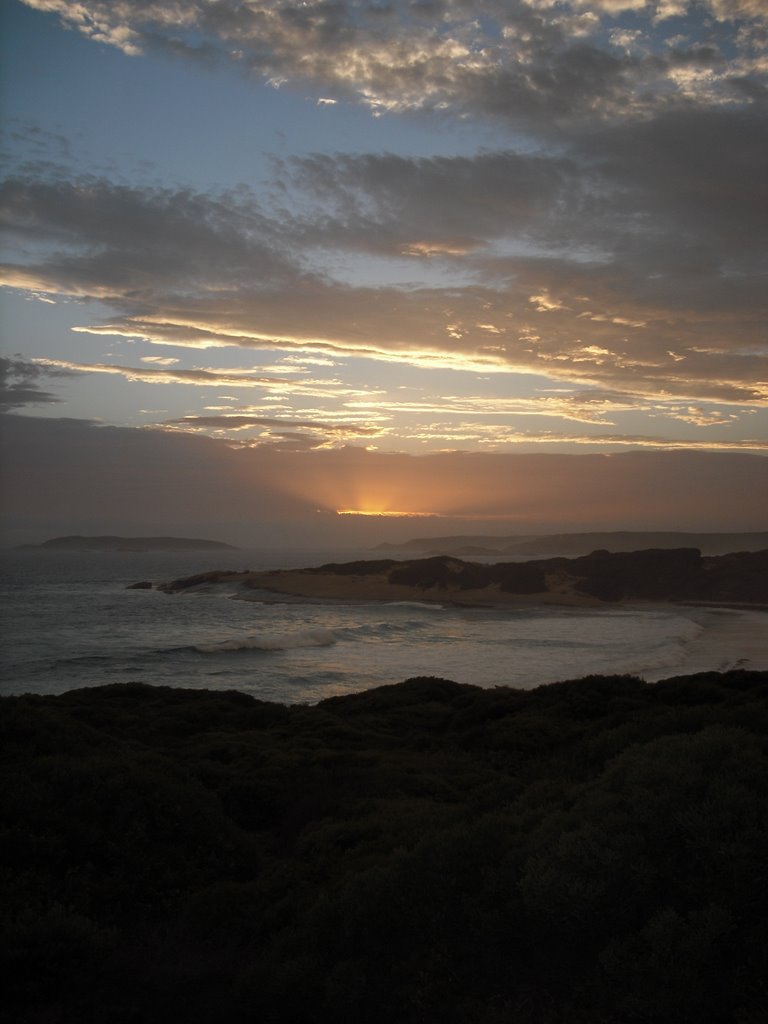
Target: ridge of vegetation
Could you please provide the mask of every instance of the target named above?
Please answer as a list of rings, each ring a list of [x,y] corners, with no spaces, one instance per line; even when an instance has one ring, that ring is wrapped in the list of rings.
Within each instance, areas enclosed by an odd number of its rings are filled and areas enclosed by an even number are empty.
[[[5,1009],[17,1024],[153,1024],[179,1018],[189,1023],[331,1024],[341,1021],[466,1024],[758,1024],[768,1001],[768,672],[733,671],[672,678],[652,686],[629,676],[594,676],[527,690],[483,689],[435,678],[420,678],[303,707],[265,703],[244,694],[130,684],[0,699],[3,822],[0,843]]]
[[[371,598],[370,581],[378,582],[377,597],[386,600],[390,588],[409,588],[414,594],[436,600],[466,600],[470,592],[492,601],[506,595],[549,597],[611,603],[626,600],[726,602],[768,606],[768,549],[756,552],[738,552],[717,556],[703,556],[697,548],[659,549],[626,552],[593,551],[590,555],[487,564],[468,561],[445,555],[403,560],[383,559],[326,564],[311,568],[262,572],[224,570],[206,572],[159,585],[162,590],[171,593],[201,585],[238,584],[247,589],[271,589],[299,593],[303,585],[311,597],[318,581],[344,587],[336,592],[339,596]]]

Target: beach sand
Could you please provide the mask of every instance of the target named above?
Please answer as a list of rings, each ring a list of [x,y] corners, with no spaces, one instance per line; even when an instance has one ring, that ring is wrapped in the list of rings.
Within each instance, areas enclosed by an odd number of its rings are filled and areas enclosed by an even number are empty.
[[[506,593],[494,585],[475,590],[446,587],[422,588],[404,584],[391,584],[385,574],[350,575],[302,570],[274,570],[265,572],[253,572],[238,578],[242,586],[237,599],[265,602],[298,599],[335,602],[420,602],[461,607],[493,608],[560,607],[589,610],[613,610],[632,608],[663,611],[689,617],[702,627],[700,634],[690,642],[685,660],[673,673],[667,668],[644,676],[651,682],[675,674],[738,669],[768,670],[768,610],[763,606],[732,606],[691,602],[671,602],[634,600],[607,602],[576,592],[565,583],[547,592],[526,594]]]
[[[497,584],[474,590],[455,587],[438,587],[424,588],[391,583],[384,574],[348,575],[297,570],[277,570],[251,573],[243,581],[245,589],[242,597],[249,600],[249,591],[254,591],[252,599],[257,599],[255,590],[310,599],[341,601],[376,601],[387,602],[416,601],[464,607],[519,607],[547,605],[590,608],[607,606],[605,602],[566,588],[531,594],[502,592]]]
[[[683,605],[665,606],[689,615],[705,627],[698,637],[690,643],[687,659],[675,674],[692,673],[703,671],[724,671],[741,668],[751,670],[768,670],[768,612],[761,610],[749,610],[712,607],[705,610],[698,608],[687,608]],[[656,680],[670,675],[669,669],[646,678]]]

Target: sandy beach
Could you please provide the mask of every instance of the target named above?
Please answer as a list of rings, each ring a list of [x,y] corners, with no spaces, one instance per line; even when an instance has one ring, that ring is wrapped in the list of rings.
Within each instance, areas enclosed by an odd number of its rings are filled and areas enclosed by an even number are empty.
[[[262,591],[312,600],[398,602],[403,601],[416,601],[465,607],[521,607],[535,605],[546,605],[580,607],[605,607],[606,603],[590,596],[576,593],[565,586],[561,589],[532,594],[519,594],[502,591],[498,583],[477,589],[462,589],[458,587],[433,586],[424,588],[390,582],[385,574],[348,575],[302,570],[278,570],[243,574],[241,578],[244,599],[255,599],[255,591]]]
[[[365,575],[343,575],[302,570],[281,570],[246,574],[241,600],[262,600],[270,593],[278,600],[283,597],[324,601],[421,602],[462,607],[491,608],[521,608],[537,606],[603,610],[636,609],[682,612],[704,627],[698,637],[690,643],[687,657],[680,671],[690,672],[718,670],[723,671],[735,668],[768,669],[768,609],[763,605],[734,605],[700,602],[671,602],[630,600],[607,602],[575,592],[564,583],[560,590],[531,594],[504,593],[497,584],[475,590],[440,587],[423,588],[390,583],[385,574]],[[662,679],[671,673],[666,669],[646,676],[650,680]]]
[[[755,670],[768,670],[768,613],[764,610],[749,610],[721,607],[689,608],[684,605],[667,605],[684,612],[689,610],[694,620],[703,623],[705,627],[696,639],[690,642],[687,659],[679,671],[689,673],[712,670],[723,671],[740,668]],[[668,670],[645,676],[650,680],[660,679],[672,674]]]
[[[763,605],[693,602],[652,601],[633,599],[607,602],[576,592],[564,581],[548,592],[523,594],[505,592],[496,584],[473,590],[447,586],[420,587],[390,582],[385,573],[358,575],[301,569],[227,574],[221,583],[239,582],[241,588],[235,596],[239,600],[264,602],[302,600],[322,602],[423,603],[464,608],[522,609],[540,606],[601,611],[637,609],[681,613],[702,627],[700,634],[690,642],[684,662],[676,672],[723,671],[735,668],[768,669],[768,609]],[[668,667],[646,675],[652,681],[671,675]]]

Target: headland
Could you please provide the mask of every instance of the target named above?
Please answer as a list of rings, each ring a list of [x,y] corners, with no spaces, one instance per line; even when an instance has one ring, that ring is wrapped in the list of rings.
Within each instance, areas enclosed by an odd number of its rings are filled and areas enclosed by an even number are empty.
[[[171,593],[221,585],[236,587],[241,599],[263,600],[265,593],[285,598],[344,601],[420,601],[467,606],[546,605],[597,607],[625,602],[723,604],[760,610],[768,608],[768,551],[732,553],[720,556],[703,556],[697,548],[682,548],[620,552],[596,551],[581,557],[481,564],[446,556],[406,560],[384,559],[327,564],[312,568],[253,572],[217,571],[203,573],[159,585],[158,589]]]
[[[25,544],[20,546],[25,549],[32,549],[66,551],[110,551],[133,552],[160,551],[216,551],[237,550],[231,545],[214,540],[168,536],[120,536],[114,535],[88,536],[73,535],[54,538],[39,544]]]

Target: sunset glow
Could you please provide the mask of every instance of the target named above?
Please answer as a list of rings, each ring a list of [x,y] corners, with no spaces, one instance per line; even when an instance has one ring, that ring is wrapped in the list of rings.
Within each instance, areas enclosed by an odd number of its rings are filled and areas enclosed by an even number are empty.
[[[336,514],[340,516],[389,517],[395,518],[399,517],[416,518],[429,518],[442,517],[441,513],[429,512],[418,512],[406,511],[359,509],[336,509]]]

